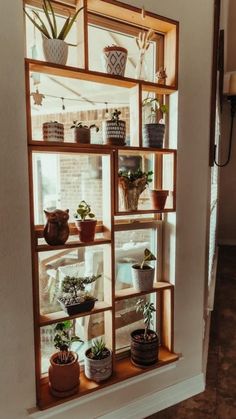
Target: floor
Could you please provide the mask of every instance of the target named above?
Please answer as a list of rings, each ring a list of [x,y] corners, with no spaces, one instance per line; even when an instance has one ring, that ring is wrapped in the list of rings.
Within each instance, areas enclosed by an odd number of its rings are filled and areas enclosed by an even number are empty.
[[[215,299],[215,306],[212,316],[210,342],[205,392],[167,409],[152,415],[145,419],[236,419],[236,246],[225,246],[220,248]]]

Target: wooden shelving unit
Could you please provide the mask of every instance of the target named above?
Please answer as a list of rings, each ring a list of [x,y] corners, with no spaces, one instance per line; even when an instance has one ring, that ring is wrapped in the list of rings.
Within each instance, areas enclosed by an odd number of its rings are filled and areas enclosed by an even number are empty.
[[[178,72],[178,22],[146,12],[145,22],[141,17],[141,10],[117,1],[99,0],[80,0],[78,6],[84,5],[79,32],[81,60],[80,67],[63,66],[27,58],[25,62],[29,169],[31,201],[31,222],[35,336],[37,404],[42,410],[71,399],[55,399],[49,392],[47,376],[41,374],[41,329],[67,319],[77,319],[103,313],[106,318],[106,328],[110,327],[107,337],[107,345],[112,348],[114,356],[114,372],[109,380],[99,385],[86,379],[82,371],[79,391],[75,398],[151,370],[176,361],[178,357],[174,352],[173,329],[174,286],[168,282],[162,282],[157,276],[152,291],[139,293],[132,288],[116,289],[116,248],[115,244],[116,234],[123,231],[143,229],[156,229],[162,213],[173,212],[176,208],[176,172],[177,150],[165,148],[161,149],[142,147],[142,92],[154,93],[158,97],[171,94],[177,90]],[[122,147],[99,144],[79,144],[69,141],[66,137],[64,142],[46,142],[42,140],[35,140],[32,128],[30,78],[32,73],[77,80],[85,82],[124,88],[132,97],[131,102],[135,109],[134,117],[130,119],[130,124],[135,126],[130,145]],[[43,241],[43,225],[35,225],[35,206],[33,157],[38,154],[43,155],[56,154],[62,156],[100,156],[104,160],[102,168],[103,176],[103,219],[99,221],[96,230],[95,242],[83,243],[76,239],[77,229],[70,223],[70,238],[64,246],[50,246]],[[89,46],[88,25],[97,21],[104,22],[104,29],[117,25],[128,26],[130,31],[134,31],[152,28],[161,38],[165,49],[163,63],[168,75],[166,85],[125,77],[112,76],[92,69],[89,60]],[[92,311],[68,317],[63,311],[53,311],[48,314],[42,314],[40,294],[41,281],[40,262],[43,258],[45,270],[55,260],[68,256],[69,251],[85,251],[92,247],[104,248],[104,301],[97,301]],[[116,360],[116,304],[129,299],[151,295],[158,297],[158,315],[161,343],[159,361],[154,367],[143,370],[132,365],[129,358]],[[118,179],[119,158],[123,156],[132,156],[144,159],[151,157],[154,162],[154,185],[164,189],[165,172],[171,169],[171,201],[169,206],[161,211],[150,208],[143,208],[130,212],[122,210],[119,206]],[[58,13],[64,14],[63,1],[55,2]],[[38,0],[25,0],[25,4],[40,7]],[[75,8],[75,1],[66,1],[73,12]],[[165,159],[170,157],[172,163],[165,167]],[[152,218],[144,219],[138,217],[146,214]]]

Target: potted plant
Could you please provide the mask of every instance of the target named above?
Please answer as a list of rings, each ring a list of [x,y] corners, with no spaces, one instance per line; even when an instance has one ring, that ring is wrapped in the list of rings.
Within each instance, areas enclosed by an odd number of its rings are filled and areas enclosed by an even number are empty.
[[[55,353],[50,357],[49,378],[49,388],[52,395],[61,398],[70,396],[78,392],[80,380],[79,381],[80,367],[78,361],[78,355],[70,349],[73,342],[83,342],[80,338],[72,333],[73,324],[72,321],[65,321],[56,324],[54,331],[54,347],[60,351]]]
[[[147,247],[144,251],[144,256],[142,261],[141,264],[135,264],[131,267],[133,286],[137,292],[150,291],[151,289],[152,291],[154,278],[155,268],[154,268],[145,262],[151,261],[155,261],[157,259]]]
[[[169,194],[169,192],[168,190],[156,189],[151,189],[150,192],[150,196],[151,200],[152,208],[156,210],[162,210],[165,208],[166,200]]]
[[[115,111],[111,113],[111,119],[104,121],[103,122],[103,133],[104,143],[107,144],[113,145],[124,146],[125,145],[126,133],[126,122],[122,120],[119,119],[121,112],[116,109],[115,110]]]
[[[150,330],[150,326],[153,322],[152,318],[153,314],[156,310],[153,303],[149,302],[145,302],[142,299],[137,301],[136,307],[136,311],[142,313],[145,327],[144,329],[138,329],[131,332],[131,362],[135,365],[141,367],[146,367],[150,366],[154,364],[158,361],[159,343],[159,339],[157,334],[154,330]]]
[[[43,140],[46,141],[50,141],[63,142],[64,140],[64,126],[63,124],[56,121],[49,121],[51,122],[47,122],[43,123]]]
[[[109,378],[112,374],[112,355],[111,351],[107,348],[105,343],[102,338],[101,339],[97,339],[92,342],[92,346],[85,352],[85,374],[87,378],[96,382],[100,382],[105,380]]]
[[[167,105],[160,105],[159,101],[155,98],[147,97],[142,102],[144,113],[144,120],[145,122],[143,126],[143,145],[147,147],[162,148],[163,146],[164,137],[165,129],[165,125],[163,119],[161,119],[157,122],[158,115],[158,111],[164,114],[168,112],[168,108]]]
[[[24,12],[36,28],[41,32],[43,41],[43,50],[46,61],[62,65],[66,65],[68,54],[68,45],[72,45],[66,43],[65,40],[71,29],[73,24],[76,20],[79,13],[83,8],[83,7],[77,10],[73,17],[70,16],[70,12],[68,12],[68,16],[65,22],[60,31],[58,29],[56,19],[56,15],[50,0],[43,0],[42,6],[45,17],[45,21],[42,19],[37,11],[33,10],[33,18],[24,8]]]
[[[99,130],[99,127],[94,124],[90,125],[91,126],[85,125],[84,126],[82,122],[74,121],[73,122],[73,126],[72,124],[71,129],[74,129],[74,136],[75,142],[80,143],[90,144],[90,130],[94,128],[96,128],[96,132],[100,131]]]
[[[96,215],[91,212],[91,207],[90,205],[85,202],[87,201],[82,200],[78,206],[78,207],[75,214],[74,213],[75,220],[75,224],[78,230],[79,237],[81,242],[90,242],[94,241],[95,233],[96,226],[97,220],[94,219]],[[86,219],[87,216],[90,219]]]
[[[118,173],[119,190],[121,199],[121,204],[125,211],[136,211],[138,208],[138,203],[141,193],[145,190],[147,185],[152,181],[152,177],[153,171],[144,172],[140,169],[134,172],[130,171],[124,171],[120,170]]]
[[[96,281],[102,275],[94,275],[86,277],[73,277],[67,276],[63,279],[61,291],[62,289],[63,294],[58,300],[61,306],[66,313],[71,316],[79,313],[84,312],[91,311],[94,307],[95,303],[97,300],[94,296],[87,292],[85,290],[86,285],[90,284]]]
[[[127,59],[127,55],[128,51],[124,48],[119,46],[113,45],[109,46],[108,46],[103,49],[103,55],[104,65],[106,73],[113,75],[124,76],[125,72],[126,65]]]

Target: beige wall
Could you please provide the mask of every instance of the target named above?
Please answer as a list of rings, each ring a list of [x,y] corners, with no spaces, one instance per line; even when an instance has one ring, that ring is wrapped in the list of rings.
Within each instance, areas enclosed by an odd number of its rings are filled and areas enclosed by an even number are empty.
[[[236,123],[234,120],[234,129],[232,145],[232,154],[230,162],[226,167],[220,169],[219,209],[218,238],[220,244],[236,244],[236,172],[235,168],[236,164]],[[225,31],[225,72],[236,71],[236,33],[235,29],[236,13],[236,4],[235,0],[223,0],[222,5],[222,13],[221,26]],[[229,141],[230,125],[230,106],[225,97],[223,107],[221,133],[220,162],[223,163],[226,161],[227,157]]]
[[[67,413],[57,414],[50,417],[71,419],[77,417],[88,419],[121,406],[143,396],[168,387],[173,384],[199,374],[202,370],[202,350],[205,266],[206,225],[207,219],[207,201],[209,178],[208,158],[212,28],[213,0],[157,0],[146,0],[145,8],[180,21],[179,125],[177,224],[175,323],[175,350],[184,354],[176,368],[138,383],[128,390],[117,390],[116,397],[106,397],[93,403],[88,403]],[[1,4],[0,46],[1,50],[1,151],[0,156],[1,179],[0,200],[2,221],[1,230],[1,286],[0,298],[2,333],[0,365],[0,419],[21,419],[26,418],[25,408],[34,406],[35,402],[33,350],[30,245],[29,238],[29,227],[25,116],[24,109],[23,37],[22,9],[19,0],[12,0]],[[143,0],[125,1],[133,5],[143,6]]]

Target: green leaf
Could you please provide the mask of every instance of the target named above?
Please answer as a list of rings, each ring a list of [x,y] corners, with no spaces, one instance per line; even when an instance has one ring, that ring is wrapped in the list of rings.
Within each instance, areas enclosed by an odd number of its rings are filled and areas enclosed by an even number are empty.
[[[56,34],[54,30],[54,28],[49,15],[46,3],[46,0],[43,0],[43,9],[48,22],[51,29],[52,34],[52,38],[54,39],[56,38]]]
[[[50,36],[46,28],[45,27],[46,31],[33,19],[25,9],[23,9],[25,13],[30,20],[33,24],[46,38],[50,39]],[[36,15],[37,17],[37,14]]]
[[[54,28],[55,38],[57,38],[57,26],[55,14],[51,4],[49,0],[46,0],[50,9],[52,15]]]
[[[59,33],[58,39],[64,40],[68,34],[79,13],[84,7],[79,8],[77,11],[71,20],[69,16],[69,22],[68,19],[67,19],[62,29],[60,35]],[[61,38],[61,34],[62,32],[62,36]]]

